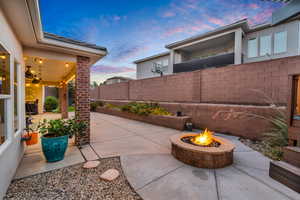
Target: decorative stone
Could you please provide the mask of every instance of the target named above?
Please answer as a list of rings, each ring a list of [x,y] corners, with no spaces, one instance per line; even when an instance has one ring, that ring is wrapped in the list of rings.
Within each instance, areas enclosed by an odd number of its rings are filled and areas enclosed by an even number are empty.
[[[83,166],[83,168],[88,169],[95,168],[101,163],[98,161],[90,161],[86,162]]]
[[[120,174],[118,170],[114,169],[110,169],[106,171],[102,174],[101,174],[100,178],[107,181],[112,181],[116,179]]]
[[[171,139],[172,147],[171,153],[174,157],[183,162],[190,165],[201,168],[207,168],[211,169],[222,168],[232,164],[233,162],[233,153],[235,145],[229,141],[225,139],[220,137],[214,136],[214,140],[221,144],[217,147],[204,147],[198,146],[191,144],[186,143],[181,140],[181,138],[189,136],[195,136],[199,134],[189,133],[187,134],[179,134],[171,136],[170,141]]]

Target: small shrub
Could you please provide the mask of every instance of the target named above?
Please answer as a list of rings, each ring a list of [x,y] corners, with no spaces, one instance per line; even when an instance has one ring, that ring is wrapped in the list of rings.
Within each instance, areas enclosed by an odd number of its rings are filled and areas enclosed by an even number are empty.
[[[159,107],[160,106],[156,103],[143,103],[131,102],[127,104],[120,107],[122,111],[133,113],[139,115],[147,115],[151,114],[156,115],[172,115],[172,114],[163,108]]]
[[[101,107],[103,107],[105,105],[104,102],[100,101],[96,101],[97,105]]]
[[[115,109],[120,110],[120,107],[119,106],[108,103],[104,105],[106,106],[104,107],[111,109]]]
[[[164,109],[160,107],[159,107],[152,109],[151,114],[158,115],[164,115],[168,116],[173,115],[171,113]]]
[[[270,131],[270,132],[264,134],[266,142],[267,142],[273,147],[277,146],[281,147],[289,145],[288,144],[288,126],[286,122],[286,117],[281,115],[279,115],[270,119],[270,123],[272,124],[272,128]]]
[[[68,108],[68,112],[74,112],[75,110],[74,106],[69,106]]]
[[[94,111],[92,112],[96,111],[97,106],[98,108],[97,102],[91,102],[90,105],[90,111]]]
[[[46,97],[44,105],[44,107],[46,111],[47,112],[51,112],[56,109],[58,108],[58,101],[56,97],[52,96],[47,96],[49,97]]]

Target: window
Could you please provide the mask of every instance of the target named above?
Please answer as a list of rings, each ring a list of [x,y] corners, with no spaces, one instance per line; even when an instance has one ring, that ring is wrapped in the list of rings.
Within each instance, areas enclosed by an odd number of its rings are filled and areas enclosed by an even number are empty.
[[[163,59],[162,65],[164,66],[168,66],[168,59],[164,60]]]
[[[258,50],[257,42],[257,38],[252,38],[254,39],[249,39],[248,42],[248,56],[249,58],[256,57],[257,57],[257,48]]]
[[[1,49],[1,45],[0,47],[0,95],[6,95],[10,94],[10,67],[9,63],[10,61],[9,56],[2,48],[2,52]]]
[[[287,32],[285,31],[283,32],[279,32],[274,34],[274,53],[283,53],[287,51]]]
[[[261,36],[260,39],[260,56],[271,55],[271,36],[269,35],[265,35],[267,36]]]
[[[155,64],[159,66],[162,66],[163,62],[162,64],[162,61],[156,61]]]
[[[7,122],[6,115],[4,114],[8,113],[6,111],[6,107],[5,103],[6,105],[5,99],[0,99],[0,145],[4,143],[6,141],[7,135],[6,130],[7,130],[6,126],[7,128]]]
[[[16,133],[19,129],[19,99],[19,78],[18,80],[19,74],[19,65],[20,64],[16,63],[14,65],[14,129]]]
[[[0,145],[4,143],[7,139],[7,118],[8,114],[7,107],[7,102],[10,98],[10,57],[7,51],[0,45]]]

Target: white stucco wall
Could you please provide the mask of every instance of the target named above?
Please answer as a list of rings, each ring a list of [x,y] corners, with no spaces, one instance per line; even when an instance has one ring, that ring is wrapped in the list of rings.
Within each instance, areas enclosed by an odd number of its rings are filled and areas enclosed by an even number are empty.
[[[160,75],[156,73],[152,73],[151,70],[153,66],[153,63],[156,62],[165,60],[169,60],[168,61],[169,64],[167,69],[165,73],[164,71],[165,76],[167,74],[172,74],[173,72],[172,68],[170,66],[170,56],[168,55],[163,56],[154,58],[153,59],[138,63],[136,66],[137,66],[137,72],[136,77],[137,79],[141,79],[153,77],[157,77],[160,76]]]
[[[0,199],[2,199],[5,194],[6,190],[10,183],[10,182],[14,175],[15,171],[24,152],[24,148],[20,141],[21,133],[24,128],[25,115],[24,100],[24,68],[23,55],[22,48],[18,40],[12,30],[0,7],[0,25],[1,29],[0,38],[0,44],[10,53],[11,59],[11,68],[13,71],[14,62],[19,63],[22,69],[19,77],[21,77],[20,92],[20,104],[19,102],[20,110],[20,128],[18,133],[14,133],[13,124],[13,109],[8,109],[8,123],[9,127],[7,136],[7,140],[0,147]],[[13,108],[13,91],[11,88],[11,100],[8,101],[8,108]],[[11,80],[13,80],[13,73],[11,73]]]
[[[243,39],[243,57],[244,63],[254,62],[272,59],[280,58],[299,55],[299,21],[297,20],[291,22],[272,27],[259,31],[247,34]],[[283,31],[287,31],[287,51],[284,53],[275,54],[273,53],[274,47],[274,33],[281,32]],[[260,56],[259,53],[260,46],[259,41],[261,36],[265,36],[266,35],[271,35],[271,56]],[[248,39],[252,39],[250,38],[257,38],[258,40],[258,57],[248,58]]]

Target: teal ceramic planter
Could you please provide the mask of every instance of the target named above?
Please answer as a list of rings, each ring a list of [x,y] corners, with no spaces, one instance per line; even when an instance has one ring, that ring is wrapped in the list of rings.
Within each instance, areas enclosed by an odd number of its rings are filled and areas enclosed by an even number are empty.
[[[64,136],[56,137],[46,137],[42,136],[41,138],[42,150],[47,162],[54,162],[59,161],[64,159],[64,157],[66,150],[68,146],[68,135]]]

